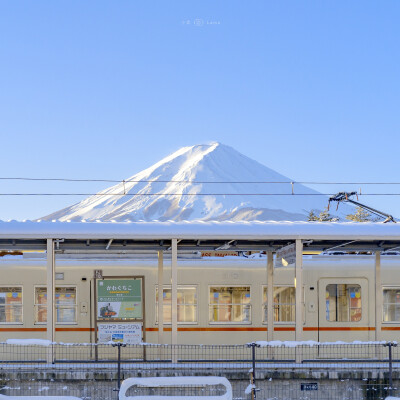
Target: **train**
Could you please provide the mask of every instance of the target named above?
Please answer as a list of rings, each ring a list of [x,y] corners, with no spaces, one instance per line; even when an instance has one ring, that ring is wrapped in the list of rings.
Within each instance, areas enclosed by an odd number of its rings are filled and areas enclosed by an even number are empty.
[[[250,258],[240,257],[208,257],[179,255],[178,264],[178,344],[237,344],[267,340],[267,330],[273,328],[273,340],[295,340],[295,269],[291,266],[274,267],[273,315],[269,316],[267,310],[267,263],[265,257]],[[105,258],[98,256],[65,255],[65,259],[57,255],[55,277],[55,297],[56,341],[67,343],[93,343],[115,341],[158,343],[158,262],[156,257],[150,255],[141,257],[119,256]],[[302,339],[321,342],[346,341],[400,340],[400,255],[381,255],[381,278],[382,306],[375,310],[375,255],[325,255],[304,255],[302,296],[303,320]],[[0,340],[32,338],[46,338],[47,305],[45,254],[26,254],[22,256],[0,257]],[[171,287],[170,260],[164,260],[163,311],[163,343],[171,343]]]

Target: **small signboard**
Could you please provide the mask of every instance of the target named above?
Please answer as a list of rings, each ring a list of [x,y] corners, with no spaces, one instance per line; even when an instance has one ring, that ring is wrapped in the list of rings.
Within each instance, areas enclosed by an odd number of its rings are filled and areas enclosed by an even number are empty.
[[[143,319],[142,279],[104,279],[102,280],[97,280],[97,320],[104,320],[139,319]]]
[[[141,323],[98,323],[98,343],[102,343],[117,342],[128,344],[138,344],[142,342],[142,328],[143,324]]]
[[[276,254],[276,266],[278,267],[291,265],[296,263],[296,244],[294,243],[289,245],[288,245],[278,250]]]
[[[236,251],[219,251],[211,250],[209,251],[202,251],[201,253],[202,257],[218,257],[233,256],[237,257],[238,256],[238,252]]]
[[[301,383],[301,391],[317,391],[318,389],[318,383],[314,382],[312,383]]]
[[[95,270],[94,273],[94,277],[97,279],[102,279],[103,277],[103,271],[101,270]]]

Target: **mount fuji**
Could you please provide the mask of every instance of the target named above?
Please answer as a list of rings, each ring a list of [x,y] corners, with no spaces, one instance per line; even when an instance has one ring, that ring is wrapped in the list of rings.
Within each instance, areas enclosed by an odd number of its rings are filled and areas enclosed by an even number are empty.
[[[206,145],[198,145],[182,148],[148,168],[119,183],[83,200],[78,203],[41,218],[41,220],[79,221],[83,220],[122,221],[157,220],[161,221],[206,220],[220,221],[283,220],[295,221],[307,220],[308,213],[313,209],[317,214],[327,206],[327,198],[316,191],[300,184],[294,184],[295,194],[304,194],[304,196],[292,196],[292,180],[249,158],[230,147],[219,143],[214,143]],[[345,204],[337,216],[341,219],[353,210]]]

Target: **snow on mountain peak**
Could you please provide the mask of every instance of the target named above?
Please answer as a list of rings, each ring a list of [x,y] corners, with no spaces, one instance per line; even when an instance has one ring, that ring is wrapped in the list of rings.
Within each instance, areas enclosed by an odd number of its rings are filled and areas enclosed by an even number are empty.
[[[106,221],[115,220],[119,221],[132,220],[219,220],[305,220],[310,209],[323,210],[327,204],[327,198],[323,196],[291,196],[291,180],[284,176],[240,153],[231,147],[217,142],[208,144],[183,147],[146,169],[117,184],[83,200],[76,204],[40,219],[45,220],[101,220]],[[318,194],[317,191],[296,183],[296,193],[311,194]],[[276,195],[260,196],[259,193]],[[261,182],[280,182],[278,183],[259,183]]]

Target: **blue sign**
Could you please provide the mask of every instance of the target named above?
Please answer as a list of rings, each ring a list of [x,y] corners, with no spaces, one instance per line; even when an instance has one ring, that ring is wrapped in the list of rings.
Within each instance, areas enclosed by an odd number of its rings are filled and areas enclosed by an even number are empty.
[[[317,391],[318,389],[318,383],[301,383],[301,391]]]

